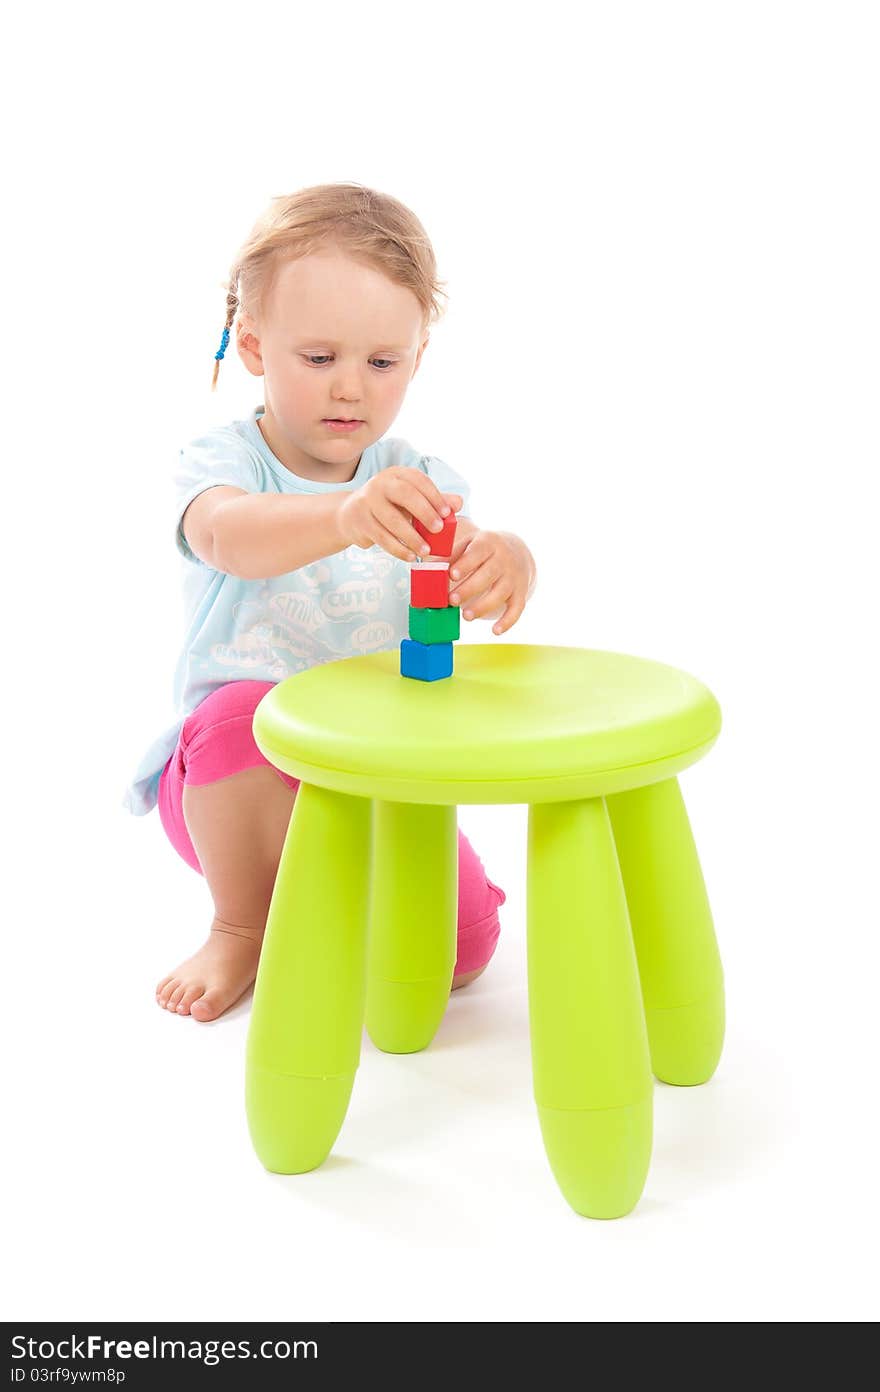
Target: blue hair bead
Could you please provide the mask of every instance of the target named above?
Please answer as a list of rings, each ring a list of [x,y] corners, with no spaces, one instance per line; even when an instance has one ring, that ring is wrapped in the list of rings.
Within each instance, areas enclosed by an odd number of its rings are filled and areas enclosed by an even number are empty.
[[[221,360],[224,356],[229,340],[229,328],[224,328],[221,340],[220,348],[215,355],[215,360]]]

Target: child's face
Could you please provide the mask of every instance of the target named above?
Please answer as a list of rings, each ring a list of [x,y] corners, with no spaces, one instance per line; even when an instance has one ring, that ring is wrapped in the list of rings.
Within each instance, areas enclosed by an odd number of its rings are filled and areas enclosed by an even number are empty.
[[[259,323],[243,314],[238,337],[239,354],[251,373],[264,376],[265,412],[261,423],[275,453],[292,469],[326,479],[350,476],[365,447],[381,437],[397,415],[427,342],[420,305],[414,293],[335,249],[327,250],[280,266]],[[347,430],[333,430],[327,420],[353,417],[362,423]]]

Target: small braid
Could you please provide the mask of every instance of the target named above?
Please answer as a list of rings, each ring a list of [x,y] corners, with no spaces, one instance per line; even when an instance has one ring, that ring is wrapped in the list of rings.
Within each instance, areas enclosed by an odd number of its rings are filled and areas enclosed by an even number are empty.
[[[227,306],[226,321],[222,335],[220,348],[215,355],[215,361],[212,384],[212,392],[216,389],[218,378],[220,361],[224,356],[229,340],[232,324],[239,306],[239,299],[237,294],[238,272],[236,271],[230,281],[227,296]]]

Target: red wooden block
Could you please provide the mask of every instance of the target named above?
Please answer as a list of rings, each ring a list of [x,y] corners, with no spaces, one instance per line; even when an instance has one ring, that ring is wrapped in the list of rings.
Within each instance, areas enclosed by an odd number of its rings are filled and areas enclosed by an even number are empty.
[[[414,608],[449,608],[449,570],[447,566],[436,569],[425,566],[411,566],[410,571],[411,580],[410,595],[410,603]]]
[[[439,557],[451,557],[454,542],[457,520],[455,514],[450,514],[442,520],[444,526],[440,532],[433,532],[417,519],[413,517],[413,524],[415,529],[419,534],[430,546],[432,555]]]

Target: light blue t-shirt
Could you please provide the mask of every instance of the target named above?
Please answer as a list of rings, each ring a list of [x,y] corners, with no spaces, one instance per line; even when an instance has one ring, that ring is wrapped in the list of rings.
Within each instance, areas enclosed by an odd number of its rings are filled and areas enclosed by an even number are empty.
[[[175,723],[152,742],[136,770],[124,797],[124,807],[141,816],[156,806],[159,776],[174,750],[184,720],[213,690],[231,681],[246,679],[276,682],[307,668],[350,656],[396,648],[408,632],[409,566],[376,545],[367,550],[355,546],[286,574],[261,580],[246,580],[212,569],[192,553],[183,534],[181,518],[195,496],[212,486],[231,485],[253,493],[314,494],[354,490],[391,465],[413,466],[429,476],[441,492],[460,494],[464,501],[458,516],[467,516],[470,490],[464,479],[439,458],[420,454],[403,439],[385,437],[364,449],[351,481],[325,483],[301,477],[283,465],[269,448],[257,423],[265,408],[258,406],[247,419],[210,430],[181,449],[175,484],[176,544],[183,557],[185,635],[174,679]]]

